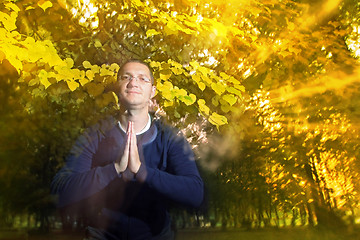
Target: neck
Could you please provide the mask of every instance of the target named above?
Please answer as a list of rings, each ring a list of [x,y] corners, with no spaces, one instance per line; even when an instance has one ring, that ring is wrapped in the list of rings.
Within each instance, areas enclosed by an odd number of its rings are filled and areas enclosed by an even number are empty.
[[[119,120],[122,127],[126,130],[128,125],[128,122],[131,121],[134,123],[134,127],[135,133],[138,133],[142,131],[145,127],[148,122],[149,117],[148,116],[148,111],[124,110],[126,111],[122,111],[119,117]]]

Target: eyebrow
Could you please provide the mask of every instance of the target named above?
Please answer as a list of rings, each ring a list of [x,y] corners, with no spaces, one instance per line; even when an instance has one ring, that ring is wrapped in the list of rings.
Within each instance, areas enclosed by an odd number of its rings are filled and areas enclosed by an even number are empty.
[[[140,76],[144,76],[150,78],[152,77],[148,76],[146,75],[148,74],[141,73],[137,75]],[[122,74],[133,75],[133,74],[129,72],[125,72]]]

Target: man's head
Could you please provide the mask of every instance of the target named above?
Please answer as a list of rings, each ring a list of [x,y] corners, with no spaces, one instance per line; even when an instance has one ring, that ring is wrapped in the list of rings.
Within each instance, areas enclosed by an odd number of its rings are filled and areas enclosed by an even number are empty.
[[[154,83],[154,77],[150,67],[149,64],[141,60],[137,59],[131,59],[127,61],[120,67],[120,68],[118,72],[117,79],[117,80],[121,80],[119,79],[121,76],[121,72],[123,72],[125,65],[129,63],[138,63],[144,65],[148,70],[150,78],[152,82],[153,85]]]
[[[138,60],[130,60],[121,66],[118,72],[116,88],[115,91],[119,98],[120,103],[127,109],[140,109],[144,108],[148,109],[149,103],[152,98],[155,94],[156,89],[154,85],[154,78],[152,73],[149,67],[145,62]]]

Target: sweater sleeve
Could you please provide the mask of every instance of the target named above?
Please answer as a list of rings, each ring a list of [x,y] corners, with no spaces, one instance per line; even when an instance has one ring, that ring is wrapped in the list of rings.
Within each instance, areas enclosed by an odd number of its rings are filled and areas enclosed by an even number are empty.
[[[203,182],[198,171],[195,161],[194,155],[189,143],[188,143],[184,137],[172,133],[167,141],[164,154],[167,162],[166,172],[156,168],[152,168],[145,166],[141,166],[137,175],[137,179],[142,178],[149,186],[168,198],[182,204],[193,207],[199,207],[203,200],[204,191]]]
[[[92,159],[98,146],[101,137],[101,131],[90,130],[80,136],[71,150],[69,155],[66,160],[65,166],[55,175],[51,185],[51,190],[53,194],[58,196],[58,201],[57,203],[58,207],[63,207],[78,202],[95,194],[103,189],[113,180],[118,177],[118,175],[113,164],[102,166],[92,168]]]

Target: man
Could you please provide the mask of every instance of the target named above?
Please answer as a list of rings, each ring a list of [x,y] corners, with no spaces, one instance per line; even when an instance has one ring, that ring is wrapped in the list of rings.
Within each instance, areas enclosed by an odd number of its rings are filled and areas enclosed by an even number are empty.
[[[169,200],[191,207],[198,207],[203,199],[203,183],[196,166],[194,156],[190,146],[187,141],[170,127],[165,125],[159,120],[154,120],[149,113],[149,104],[155,93],[154,79],[150,69],[146,63],[136,60],[130,60],[119,69],[115,91],[119,98],[120,106],[120,112],[118,116],[109,118],[86,131],[78,140],[72,149],[65,165],[54,178],[52,185],[53,193],[58,195],[58,207],[69,212],[85,215],[88,222],[87,233],[87,239],[173,239],[174,235],[170,228],[170,219],[167,210],[167,205]]]

